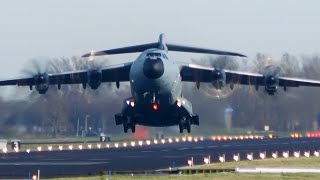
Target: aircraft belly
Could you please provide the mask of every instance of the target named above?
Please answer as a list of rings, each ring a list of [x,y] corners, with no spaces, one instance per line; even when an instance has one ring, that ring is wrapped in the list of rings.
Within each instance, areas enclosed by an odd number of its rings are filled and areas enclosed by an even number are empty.
[[[144,109],[140,112],[144,114],[140,117],[142,118],[137,118],[137,124],[148,126],[160,126],[158,127],[164,126],[168,126],[177,125],[179,121],[178,120],[178,116],[175,112],[173,108],[160,109],[161,108],[161,106],[158,111],[155,111],[150,108]]]

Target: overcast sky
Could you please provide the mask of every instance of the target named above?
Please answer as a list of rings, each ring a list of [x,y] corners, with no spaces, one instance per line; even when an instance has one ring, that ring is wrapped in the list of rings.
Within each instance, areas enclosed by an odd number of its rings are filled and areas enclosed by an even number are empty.
[[[221,1],[207,0],[196,0],[192,1],[180,0],[163,0],[159,1],[147,0],[117,0],[113,1],[101,0],[30,0],[26,1],[16,0],[0,0],[0,50],[1,54],[0,79],[17,76],[20,70],[27,60],[38,56],[55,57],[81,55],[91,50],[99,50],[156,41],[161,32],[166,33],[167,41],[182,44],[196,45],[204,47],[240,52],[252,57],[256,52],[262,52],[277,56],[287,52],[298,55],[307,54],[318,54],[320,50],[320,25],[319,21],[320,13],[320,1],[314,0],[303,1],[299,0],[270,0],[266,1],[258,0],[225,0]],[[171,55],[176,58],[183,58],[187,60],[197,55],[191,54]],[[109,57],[116,59],[122,58],[127,60],[134,59],[137,54],[118,57]]]

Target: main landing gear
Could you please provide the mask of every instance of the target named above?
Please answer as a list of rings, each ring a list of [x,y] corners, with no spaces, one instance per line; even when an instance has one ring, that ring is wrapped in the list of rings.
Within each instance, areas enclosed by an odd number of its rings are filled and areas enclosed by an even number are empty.
[[[131,132],[134,133],[135,133],[135,125],[132,123],[124,123],[123,126],[124,132],[127,133],[129,128],[130,130],[131,128]]]
[[[130,117],[126,117],[124,116],[120,113],[115,115],[115,119],[116,125],[120,125],[123,124],[123,128],[125,133],[127,133],[129,128],[130,130],[131,128],[131,132],[134,133],[135,133],[136,128],[135,127],[135,123],[134,119]]]

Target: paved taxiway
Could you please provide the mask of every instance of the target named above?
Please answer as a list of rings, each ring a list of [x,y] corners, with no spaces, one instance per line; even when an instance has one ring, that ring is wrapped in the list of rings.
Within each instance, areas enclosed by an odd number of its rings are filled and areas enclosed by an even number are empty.
[[[195,142],[176,142],[161,144],[163,143],[139,146],[137,143],[135,147],[130,146],[115,148],[107,148],[84,150],[45,151],[39,152],[30,152],[29,154],[25,152],[0,154],[0,178],[27,178],[29,173],[35,172],[40,168],[42,177],[53,177],[71,175],[86,175],[92,173],[114,171],[139,171],[154,170],[176,166],[183,166],[187,165],[187,160],[192,156],[194,160],[194,164],[203,164],[203,156],[211,155],[211,162],[218,162],[218,156],[224,152],[227,161],[231,161],[234,153],[240,153],[240,157],[245,158],[247,153],[253,152],[254,158],[259,158],[259,152],[263,151],[267,152],[267,157],[271,157],[272,151],[279,151],[279,156],[282,151],[289,150],[291,155],[296,149],[301,151],[308,150],[312,151],[320,149],[320,138],[278,138],[276,139],[259,139],[237,140],[225,140],[217,141],[207,140]]]

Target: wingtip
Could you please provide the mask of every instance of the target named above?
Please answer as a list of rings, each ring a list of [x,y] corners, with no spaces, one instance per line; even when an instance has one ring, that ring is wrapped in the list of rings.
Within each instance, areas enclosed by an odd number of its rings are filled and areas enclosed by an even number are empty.
[[[246,57],[248,56],[238,53],[233,53],[232,55],[240,57]]]
[[[89,57],[91,53],[87,53],[83,55],[80,57],[86,58],[84,57]]]

